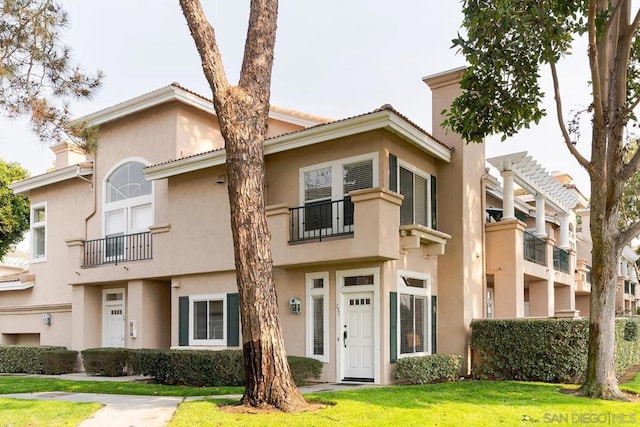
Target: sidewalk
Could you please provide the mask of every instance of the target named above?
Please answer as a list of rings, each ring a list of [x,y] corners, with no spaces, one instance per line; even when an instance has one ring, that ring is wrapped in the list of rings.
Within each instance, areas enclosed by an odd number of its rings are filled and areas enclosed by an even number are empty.
[[[1,394],[0,397],[35,400],[58,400],[74,402],[96,402],[105,405],[92,416],[81,423],[80,427],[115,427],[124,426],[147,427],[164,427],[170,422],[180,403],[188,401],[219,398],[240,399],[241,395],[206,396],[188,397],[142,396],[84,393],[52,392],[39,392],[37,393]],[[55,376],[37,375],[20,375],[28,377],[66,379],[80,381],[103,381],[126,382],[145,381],[146,377],[135,376],[123,377],[105,377],[89,376],[83,373],[56,375]],[[327,391],[336,391],[366,387],[372,387],[372,384],[335,384],[323,383],[300,387],[303,394]]]

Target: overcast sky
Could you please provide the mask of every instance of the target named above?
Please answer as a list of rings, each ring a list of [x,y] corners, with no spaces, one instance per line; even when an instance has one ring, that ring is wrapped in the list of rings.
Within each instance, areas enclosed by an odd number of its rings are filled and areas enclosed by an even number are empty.
[[[376,0],[325,0],[321,2],[281,0],[271,94],[271,104],[337,119],[368,112],[388,103],[427,130],[431,130],[430,92],[421,77],[464,65],[464,59],[450,48],[462,21],[459,1],[397,0],[393,2]],[[208,97],[212,95],[203,76],[199,59],[177,0],[113,0],[107,1],[61,0],[70,17],[70,26],[65,35],[65,42],[72,47],[75,59],[85,71],[103,70],[106,75],[103,86],[91,101],[72,104],[74,116],[79,117],[175,82]],[[573,176],[584,193],[589,194],[588,178],[561,142],[554,111],[549,103],[550,116],[540,125],[504,143],[491,140],[487,144],[487,157],[510,152],[527,151],[549,171],[564,170]],[[202,0],[216,31],[229,81],[236,82],[241,62],[248,15],[248,0]],[[35,175],[43,172],[52,165],[53,154],[28,131],[25,122],[11,121],[0,125],[0,157],[21,163]],[[576,55],[560,68],[564,82],[563,93],[567,110],[588,102],[589,93],[584,72],[586,65],[586,47],[578,45]]]

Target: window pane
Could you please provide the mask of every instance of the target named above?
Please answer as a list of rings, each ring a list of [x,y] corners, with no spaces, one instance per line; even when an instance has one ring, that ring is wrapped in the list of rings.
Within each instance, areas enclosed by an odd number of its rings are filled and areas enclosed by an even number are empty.
[[[332,226],[332,205],[331,201],[325,201],[321,202],[314,202],[305,204],[304,215],[304,230],[307,231],[319,230],[333,227]]]
[[[153,211],[150,203],[145,205],[133,207],[131,212],[132,220],[132,231],[143,231],[147,230],[149,226],[153,224]]]
[[[36,223],[44,222],[46,218],[45,209],[46,208],[38,208],[33,210],[33,222]]]
[[[415,322],[414,345],[414,352],[424,352],[425,350],[424,346],[425,342],[426,322],[426,312],[427,302],[426,297],[420,296],[414,296],[415,310]]]
[[[193,303],[193,311],[194,309],[193,318],[193,339],[207,339],[207,301],[197,301]]]
[[[304,172],[304,181],[305,201],[312,201],[322,199],[331,199],[332,192],[331,171],[331,167],[327,167],[310,171]]]
[[[414,314],[413,302],[414,296],[412,295],[401,294],[399,299],[400,301],[400,336],[401,346],[400,350],[401,354],[412,353],[414,346],[414,328],[413,324]]]
[[[345,277],[344,280],[344,286],[348,286],[369,285],[374,285],[374,280],[373,282],[374,276],[372,275],[368,275],[364,276],[359,276]]]
[[[367,188],[371,188],[373,185],[373,164],[372,160],[365,161],[343,166],[343,175],[344,179],[343,186],[344,195],[355,190]]]
[[[410,287],[421,288],[426,288],[426,280],[411,278],[406,277],[402,277],[403,280],[405,285]]]
[[[324,288],[324,279],[322,278],[317,278],[312,280],[312,289],[315,289]]]
[[[147,181],[142,171],[144,164],[137,162],[129,162],[120,166],[111,174],[107,180],[106,191],[106,197],[107,203],[141,196],[151,194],[151,183]]]
[[[427,213],[428,215],[428,205],[427,207],[428,199],[428,184],[427,180],[421,177],[416,175],[415,178],[415,223],[421,225],[428,226]]]
[[[32,228],[33,238],[33,249],[34,251],[33,258],[43,258],[45,255],[45,227]]]
[[[124,209],[122,209],[106,212],[105,217],[105,232],[106,236],[116,235],[120,234],[124,234],[125,226],[124,213]]]
[[[414,200],[413,177],[413,173],[404,168],[400,168],[400,192],[404,197],[400,210],[400,224],[405,225],[414,224],[413,213]]]
[[[220,340],[224,338],[223,305],[223,300],[216,300],[214,301],[209,301],[209,339],[218,339]]]
[[[324,355],[324,296],[314,296],[312,300],[313,302],[313,355]]]

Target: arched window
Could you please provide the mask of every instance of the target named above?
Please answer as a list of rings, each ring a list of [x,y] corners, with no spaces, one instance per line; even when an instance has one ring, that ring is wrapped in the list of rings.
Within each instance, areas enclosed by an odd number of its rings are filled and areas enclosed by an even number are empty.
[[[105,180],[104,231],[106,237],[130,234],[147,231],[149,226],[153,224],[153,206],[152,183],[147,181],[142,171],[145,165],[137,161],[129,161],[117,167]]]

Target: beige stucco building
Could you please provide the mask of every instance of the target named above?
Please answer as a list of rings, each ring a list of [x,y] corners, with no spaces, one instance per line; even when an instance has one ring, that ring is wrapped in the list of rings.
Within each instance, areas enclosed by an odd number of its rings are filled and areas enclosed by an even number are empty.
[[[562,183],[552,192],[521,171],[512,172],[515,158],[496,161],[503,177],[511,175],[536,201],[535,207],[516,192],[508,178],[503,186],[485,170],[484,146],[465,142],[440,128],[440,112],[458,95],[462,68],[424,78],[433,95],[433,135],[423,130],[389,106],[347,119],[334,121],[273,107],[269,117],[268,138],[265,143],[266,201],[280,313],[287,353],[317,358],[324,363],[322,380],[391,383],[396,359],[437,352],[462,354],[467,371],[470,356],[469,325],[475,317],[578,316],[578,277],[587,271],[576,255],[575,209],[586,203],[562,198],[573,191]],[[97,154],[87,155],[68,143],[55,146],[56,170],[12,184],[15,191],[31,198],[31,260],[28,285],[16,282],[0,291],[0,340],[6,344],[32,343],[62,345],[78,350],[95,347],[240,349],[239,317],[226,182],[224,145],[210,101],[174,84],[79,119],[101,129]],[[548,249],[540,262],[528,261],[529,227]],[[556,241],[564,255],[560,268],[553,268]],[[503,221],[489,222],[486,215],[501,210]]]

